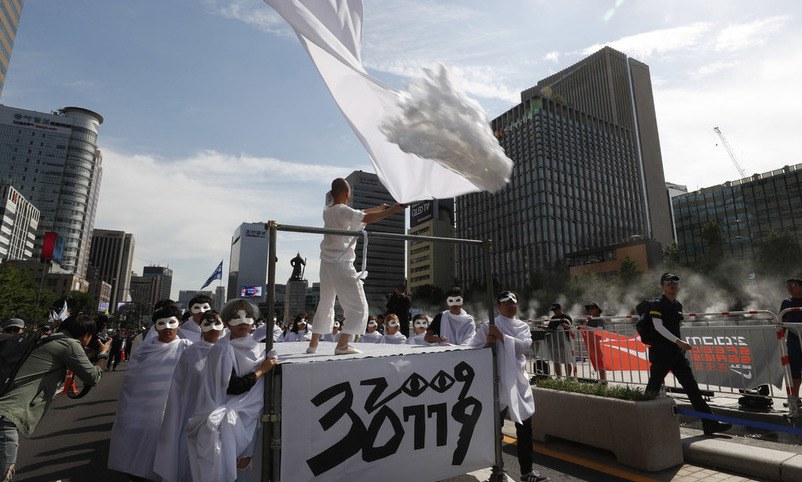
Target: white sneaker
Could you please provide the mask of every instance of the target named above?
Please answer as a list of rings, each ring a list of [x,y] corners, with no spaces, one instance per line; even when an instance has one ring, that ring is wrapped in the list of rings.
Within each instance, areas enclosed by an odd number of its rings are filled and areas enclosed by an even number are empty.
[[[334,354],[337,355],[341,355],[356,354],[363,353],[359,350],[354,348],[349,345],[344,348],[336,348]]]

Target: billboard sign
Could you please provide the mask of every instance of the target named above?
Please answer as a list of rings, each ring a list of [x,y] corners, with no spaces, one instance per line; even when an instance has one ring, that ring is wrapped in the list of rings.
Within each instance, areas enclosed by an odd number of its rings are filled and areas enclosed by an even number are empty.
[[[250,297],[262,297],[262,286],[243,286],[241,289],[241,297],[245,298]]]

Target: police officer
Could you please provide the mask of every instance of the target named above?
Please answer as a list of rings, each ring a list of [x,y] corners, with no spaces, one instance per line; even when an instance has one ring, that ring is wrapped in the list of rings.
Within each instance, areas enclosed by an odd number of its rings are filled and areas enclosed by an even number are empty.
[[[684,354],[693,348],[680,337],[680,325],[683,318],[682,311],[682,304],[676,299],[680,280],[678,276],[672,273],[664,273],[660,280],[663,293],[661,297],[654,300],[649,309],[649,315],[653,323],[657,335],[649,351],[649,359],[651,363],[650,376],[646,389],[646,393],[657,394],[670,370],[685,390],[692,405],[696,411],[704,413],[713,413],[703,398],[697,383],[694,377],[688,360]],[[703,419],[703,431],[707,435],[725,431],[731,429],[732,424]]]

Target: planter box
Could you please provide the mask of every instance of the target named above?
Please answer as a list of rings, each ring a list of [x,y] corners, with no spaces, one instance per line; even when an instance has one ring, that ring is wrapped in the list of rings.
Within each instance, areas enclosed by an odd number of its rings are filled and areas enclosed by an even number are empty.
[[[550,436],[581,443],[613,452],[618,462],[645,471],[659,471],[683,464],[683,455],[679,427],[679,420],[673,399],[664,397],[649,401],[629,401],[533,387],[536,411],[533,417],[533,438],[543,442]]]

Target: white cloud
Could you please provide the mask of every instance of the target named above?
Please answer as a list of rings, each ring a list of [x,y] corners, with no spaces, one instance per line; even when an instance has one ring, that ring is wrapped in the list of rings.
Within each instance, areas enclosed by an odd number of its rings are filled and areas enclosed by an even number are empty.
[[[352,170],[341,167],[299,163],[244,155],[234,156],[208,150],[182,159],[161,159],[145,154],[127,154],[105,147],[103,183],[95,227],[105,229],[120,229],[133,233],[136,240],[134,270],[141,274],[141,266],[152,264],[170,265],[174,270],[173,292],[183,289],[197,289],[222,258],[226,272],[228,268],[231,236],[235,228],[243,222],[264,222],[271,220],[292,224],[320,226],[323,201],[331,179],[348,174]],[[278,278],[281,283],[289,277],[290,268],[288,261],[299,251],[310,259],[308,274],[314,275],[319,241],[318,237],[291,233],[280,233],[277,245],[279,261]]]
[[[280,35],[290,35],[292,32],[281,17],[277,14],[262,1],[258,0],[201,0],[207,10],[212,13],[227,18],[241,21],[249,25],[264,31]]]
[[[552,52],[548,52],[544,57],[544,61],[545,60],[552,62],[556,62],[555,63],[559,61],[560,53],[557,51],[550,51]]]
[[[786,24],[790,17],[786,16],[776,16],[752,21],[754,22],[731,25],[720,31],[716,39],[714,47],[716,51],[722,51],[731,52],[765,44],[772,35]]]
[[[658,54],[687,49],[699,44],[707,33],[713,28],[713,24],[708,22],[698,22],[688,25],[677,27],[655,30],[624,37],[607,43],[597,43],[580,51],[582,55],[591,55],[605,46],[609,46],[615,49],[626,53],[630,56],[643,60]]]
[[[726,61],[718,61],[702,66],[695,71],[691,76],[698,77],[706,77],[724,70],[732,68],[738,65],[738,62]]]

